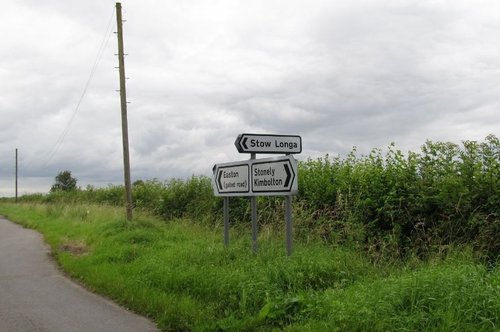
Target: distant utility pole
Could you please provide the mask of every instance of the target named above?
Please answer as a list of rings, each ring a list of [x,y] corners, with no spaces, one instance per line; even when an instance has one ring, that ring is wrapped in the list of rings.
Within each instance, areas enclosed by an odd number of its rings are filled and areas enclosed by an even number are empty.
[[[17,204],[18,198],[18,150],[16,147],[15,152],[15,201]]]
[[[116,5],[117,29],[118,45],[119,73],[120,81],[121,116],[122,122],[123,157],[124,161],[124,174],[126,206],[126,214],[128,222],[132,220],[132,197],[131,188],[130,165],[129,151],[128,132],[127,109],[125,78],[125,71],[124,56],[122,20],[121,3],[117,2]]]

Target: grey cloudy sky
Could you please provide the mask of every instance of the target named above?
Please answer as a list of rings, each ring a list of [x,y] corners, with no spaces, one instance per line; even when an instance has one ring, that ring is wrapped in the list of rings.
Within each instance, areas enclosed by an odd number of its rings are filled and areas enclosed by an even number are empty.
[[[246,132],[302,135],[304,150],[298,159],[348,153],[355,145],[361,153],[394,142],[403,151],[419,149],[426,139],[459,142],[463,140],[481,140],[490,133],[500,133],[500,0],[411,1],[369,0],[327,0],[177,1],[122,1],[125,37],[127,85],[132,173],[132,179],[187,177],[193,174],[210,174],[213,163],[247,159],[247,155],[238,154],[233,144],[237,134]],[[20,193],[47,191],[59,171],[69,169],[79,180],[80,186],[122,182],[122,156],[117,64],[115,2],[99,0],[0,0],[0,197],[14,194],[14,149],[20,148]],[[84,93],[94,64],[98,64]]]

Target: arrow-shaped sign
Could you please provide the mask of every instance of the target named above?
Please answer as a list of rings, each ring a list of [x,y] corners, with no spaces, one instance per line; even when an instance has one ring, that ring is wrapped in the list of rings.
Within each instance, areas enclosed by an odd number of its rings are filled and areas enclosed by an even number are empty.
[[[235,195],[242,195],[250,193],[249,176],[249,164],[245,163],[232,163],[220,165],[215,165],[215,181],[216,185],[214,189],[216,195],[228,194]]]
[[[251,153],[274,154],[296,154],[302,152],[302,141],[300,136],[294,135],[284,135],[262,134],[251,134],[246,133],[238,135],[235,141],[235,146],[240,153]]]
[[[287,159],[258,161],[253,163],[251,167],[252,177],[252,192],[257,193],[288,192],[292,191],[292,184],[296,184],[294,166],[292,163],[292,158],[285,158]]]

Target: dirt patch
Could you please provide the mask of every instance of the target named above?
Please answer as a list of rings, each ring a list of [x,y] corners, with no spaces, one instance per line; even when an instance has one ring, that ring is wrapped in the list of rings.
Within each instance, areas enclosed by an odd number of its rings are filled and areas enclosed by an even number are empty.
[[[59,246],[58,250],[61,252],[68,252],[75,256],[79,256],[86,255],[89,251],[87,246],[86,245],[83,241],[65,241],[64,243]]]

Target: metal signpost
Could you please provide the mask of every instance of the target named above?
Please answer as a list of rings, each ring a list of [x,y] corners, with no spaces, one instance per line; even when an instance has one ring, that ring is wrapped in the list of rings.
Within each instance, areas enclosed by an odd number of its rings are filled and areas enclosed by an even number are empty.
[[[240,134],[235,141],[235,145],[240,153],[251,153],[251,159],[214,165],[213,171],[212,186],[216,196],[224,197],[224,242],[227,247],[229,243],[229,197],[236,197],[241,196],[250,197],[251,203],[252,229],[252,249],[255,254],[257,250],[257,211],[256,196],[286,196],[285,207],[286,235],[286,246],[288,255],[292,254],[292,196],[298,192],[298,171],[297,162],[291,154],[300,153],[302,149],[302,141],[300,136],[292,135],[276,135]],[[273,154],[285,154],[287,155],[273,158],[255,159],[256,153]]]

